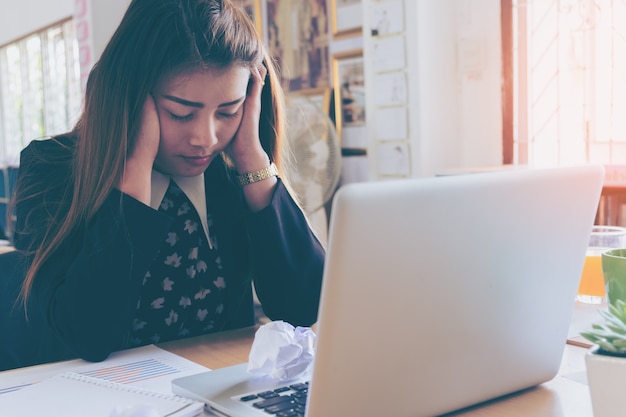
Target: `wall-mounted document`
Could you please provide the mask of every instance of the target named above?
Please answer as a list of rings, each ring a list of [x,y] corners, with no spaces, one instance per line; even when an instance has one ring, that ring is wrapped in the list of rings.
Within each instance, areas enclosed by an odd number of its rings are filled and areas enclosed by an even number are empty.
[[[382,36],[390,34],[400,33],[404,31],[404,17],[402,0],[393,0],[391,1],[382,1],[378,3],[374,3],[371,9],[370,18],[371,36]]]
[[[377,145],[377,160],[378,174],[382,176],[407,176],[411,175],[410,164],[409,147],[408,143],[401,142],[395,143],[390,142]]]
[[[396,71],[394,72],[379,74],[375,75],[373,84],[374,94],[374,99],[376,106],[380,107],[389,106],[394,106],[407,104],[407,78],[404,71]]]
[[[405,40],[403,36],[392,36],[375,40],[372,44],[372,60],[375,72],[382,72],[405,68],[406,62]]]
[[[404,107],[395,107],[391,108],[381,108],[376,110],[375,121],[375,141],[399,140],[408,138],[407,109]]]

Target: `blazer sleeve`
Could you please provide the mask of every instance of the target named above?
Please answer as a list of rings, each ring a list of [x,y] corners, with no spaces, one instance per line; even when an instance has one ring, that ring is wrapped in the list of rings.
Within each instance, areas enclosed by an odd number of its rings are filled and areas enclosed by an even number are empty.
[[[318,239],[312,231],[304,214],[289,193],[283,183],[279,180],[270,205],[257,213],[249,213],[247,220],[252,254],[253,276],[256,292],[266,315],[273,320],[283,320],[295,326],[310,326],[316,322],[320,297],[325,251]]]
[[[170,219],[118,190],[113,190],[87,227],[74,233],[42,266],[35,279],[28,305],[31,320],[42,326],[46,326],[79,357],[92,361],[104,360],[112,351],[120,349],[131,324],[143,278],[158,251],[170,224]],[[19,233],[24,226],[23,213],[29,213],[28,222],[32,225],[44,225],[48,220],[45,207],[36,199],[29,199],[16,207],[17,219],[15,244],[18,250],[36,247],[40,243],[32,241],[31,235]],[[38,172],[39,167],[28,163],[28,155],[23,153],[20,174],[26,182],[30,178],[46,178],[51,184],[59,180],[45,172]],[[23,184],[27,189],[30,184]]]

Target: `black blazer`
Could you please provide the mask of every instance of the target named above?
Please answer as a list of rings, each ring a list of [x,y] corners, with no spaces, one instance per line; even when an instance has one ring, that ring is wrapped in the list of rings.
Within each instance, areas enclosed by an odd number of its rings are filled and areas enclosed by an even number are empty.
[[[103,360],[113,351],[123,348],[134,315],[142,281],[168,232],[171,220],[161,213],[114,189],[87,228],[75,232],[42,268],[35,281],[28,307],[30,332],[42,337],[36,354],[21,362],[19,366],[77,357],[93,361]],[[307,220],[280,180],[269,207],[252,214],[246,207],[241,188],[232,179],[233,174],[219,158],[205,172],[206,202],[214,220],[212,227],[219,237],[222,264],[228,273],[227,316],[229,329],[254,324],[252,281],[265,313],[271,319],[284,320],[294,325],[309,326],[316,321],[325,251],[310,229]],[[16,206],[17,221],[14,245],[21,250],[38,246],[36,234],[27,233],[29,226],[42,231],[52,210],[68,208],[69,199],[64,192],[70,176],[69,162],[75,139],[69,135],[50,140],[34,141],[22,151],[18,185],[30,192],[46,192],[45,201],[58,201],[44,206],[41,197],[26,200]]]

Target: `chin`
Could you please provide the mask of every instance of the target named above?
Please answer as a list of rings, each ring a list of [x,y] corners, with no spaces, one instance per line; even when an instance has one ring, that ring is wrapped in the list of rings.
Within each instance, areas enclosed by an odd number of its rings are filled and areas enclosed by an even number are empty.
[[[180,169],[174,171],[176,172],[172,175],[178,176],[185,177],[194,177],[200,175],[204,173],[208,167],[208,163],[206,166],[198,167],[185,167],[185,169]]]

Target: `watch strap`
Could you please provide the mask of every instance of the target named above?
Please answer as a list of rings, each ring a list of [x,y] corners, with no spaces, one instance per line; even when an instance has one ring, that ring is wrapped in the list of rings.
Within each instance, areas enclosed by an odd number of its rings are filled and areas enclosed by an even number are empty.
[[[278,177],[278,170],[273,161],[269,166],[257,171],[245,173],[236,177],[239,184],[243,186],[257,182],[274,176]]]

